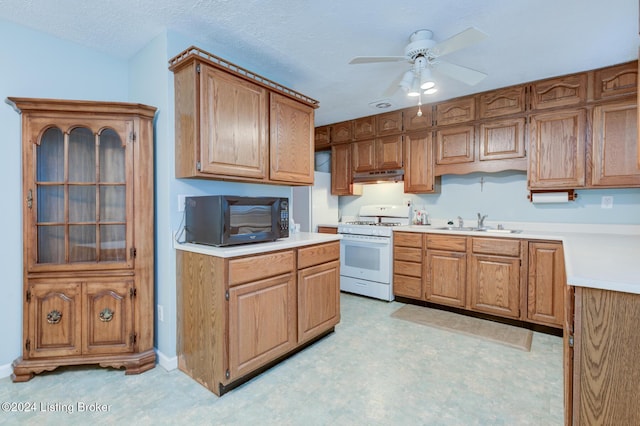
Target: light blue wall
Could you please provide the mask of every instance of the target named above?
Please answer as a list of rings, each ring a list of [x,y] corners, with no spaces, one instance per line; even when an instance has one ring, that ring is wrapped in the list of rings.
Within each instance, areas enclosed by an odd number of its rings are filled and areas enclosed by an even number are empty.
[[[488,215],[488,220],[493,221],[580,223],[615,224],[640,224],[640,189],[577,190],[578,196],[576,201],[559,204],[531,204],[527,198],[527,181],[525,172],[503,172],[494,174],[478,173],[459,176],[455,175],[443,176],[440,194],[403,194],[403,183],[391,183],[364,185],[362,196],[340,196],[339,207],[342,215],[357,215],[360,206],[368,204],[401,204],[409,198],[415,206],[425,206],[432,218],[451,219],[459,216],[470,219],[475,218],[477,211]],[[604,195],[614,197],[613,209],[601,209],[601,199]]]
[[[128,88],[127,63],[123,61],[0,19],[0,56],[4,59],[0,71],[0,99],[4,100],[8,97],[27,97],[127,101]],[[21,116],[7,104],[0,102],[0,126],[3,136],[0,160],[0,179],[2,183],[3,206],[0,210],[0,221],[3,225],[3,239],[5,248],[0,259],[2,294],[0,301],[0,368],[9,364],[22,353],[22,231],[21,212],[22,206],[21,183]]]

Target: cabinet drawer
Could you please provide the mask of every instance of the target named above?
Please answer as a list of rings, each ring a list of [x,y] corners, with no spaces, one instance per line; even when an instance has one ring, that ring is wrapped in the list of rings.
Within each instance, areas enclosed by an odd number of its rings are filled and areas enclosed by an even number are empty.
[[[442,235],[428,234],[426,241],[427,248],[432,249],[436,249],[452,251],[466,251],[466,237],[459,237],[446,235]]]
[[[512,256],[516,257],[520,255],[520,240],[516,240],[495,238],[472,238],[472,251],[476,253],[495,254],[499,255]]]
[[[262,255],[251,256],[229,260],[229,286],[255,281],[269,277],[294,271],[294,252],[290,249],[289,251],[275,252]]]
[[[417,299],[423,299],[422,292],[422,280],[419,278],[410,277],[399,275],[394,274],[393,286],[394,294],[397,296],[403,296],[412,298]]]
[[[407,275],[417,277],[422,277],[422,264],[420,263],[403,261],[395,260],[393,264],[393,268],[394,273],[403,275]]]
[[[340,251],[340,246],[338,241],[330,243],[315,245],[298,249],[298,269],[302,269],[308,267],[329,262],[335,260],[339,259]]]
[[[422,258],[422,248],[400,247],[396,246],[394,249],[394,260],[397,260],[413,262],[421,262]]]
[[[422,248],[422,234],[418,233],[394,232],[393,236],[394,240],[394,245],[399,246]]]

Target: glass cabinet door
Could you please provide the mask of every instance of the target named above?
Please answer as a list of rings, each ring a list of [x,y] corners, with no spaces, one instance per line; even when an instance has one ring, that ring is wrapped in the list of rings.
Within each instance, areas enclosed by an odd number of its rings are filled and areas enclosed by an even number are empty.
[[[36,148],[35,192],[36,214],[36,263],[40,265],[47,264],[65,264],[127,262],[127,218],[129,194],[127,183],[128,154],[123,133],[108,127],[95,131],[86,127],[77,127],[65,132],[55,126],[44,131]]]

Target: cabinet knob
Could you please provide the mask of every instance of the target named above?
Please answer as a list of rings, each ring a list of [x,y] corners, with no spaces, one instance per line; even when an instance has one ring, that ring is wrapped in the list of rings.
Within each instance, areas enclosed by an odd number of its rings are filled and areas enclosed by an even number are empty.
[[[57,324],[61,321],[62,315],[61,311],[55,310],[51,310],[47,315],[47,322],[50,324]]]
[[[114,315],[114,311],[113,311],[108,308],[104,308],[99,314],[99,319],[104,322],[108,322],[112,320]]]

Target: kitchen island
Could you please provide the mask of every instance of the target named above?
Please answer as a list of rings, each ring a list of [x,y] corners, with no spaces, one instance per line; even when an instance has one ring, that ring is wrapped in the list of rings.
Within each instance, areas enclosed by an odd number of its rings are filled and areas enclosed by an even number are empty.
[[[301,232],[273,242],[226,247],[214,247],[195,244],[174,244],[177,260],[177,348],[179,369],[219,396],[241,384],[285,358],[332,332],[340,320],[339,277],[340,235]]]

